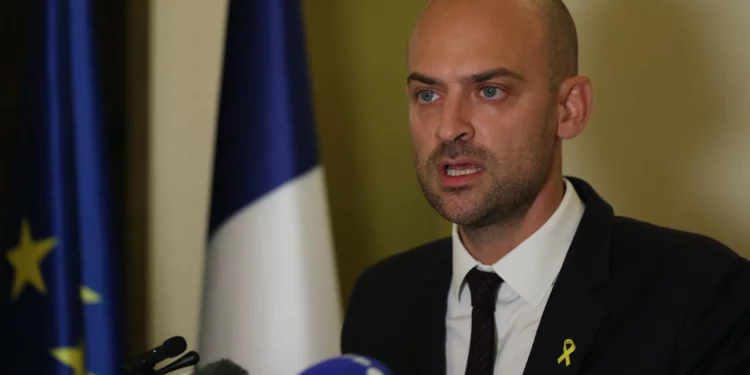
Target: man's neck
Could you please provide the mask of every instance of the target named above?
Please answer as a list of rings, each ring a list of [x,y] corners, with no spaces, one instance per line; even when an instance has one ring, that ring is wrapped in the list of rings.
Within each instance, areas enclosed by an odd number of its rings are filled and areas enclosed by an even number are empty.
[[[483,265],[492,265],[501,259],[529,237],[545,224],[558,208],[564,195],[565,185],[556,179],[553,181],[549,181],[542,189],[533,203],[524,212],[501,221],[482,227],[469,227],[459,226],[458,231],[464,246],[473,257]]]

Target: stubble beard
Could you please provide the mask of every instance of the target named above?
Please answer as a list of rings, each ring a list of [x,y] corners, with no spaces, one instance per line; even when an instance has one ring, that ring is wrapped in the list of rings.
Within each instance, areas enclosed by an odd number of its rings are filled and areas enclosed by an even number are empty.
[[[512,226],[522,219],[548,180],[551,165],[552,143],[547,141],[541,133],[534,141],[529,143],[519,154],[525,156],[502,159],[487,149],[474,147],[462,141],[445,142],[426,160],[416,151],[414,155],[421,190],[430,205],[446,220],[467,228],[480,229],[495,225]],[[438,168],[441,157],[455,158],[459,156],[468,156],[481,161],[485,167],[483,181],[475,185],[456,188],[447,188],[439,187]]]

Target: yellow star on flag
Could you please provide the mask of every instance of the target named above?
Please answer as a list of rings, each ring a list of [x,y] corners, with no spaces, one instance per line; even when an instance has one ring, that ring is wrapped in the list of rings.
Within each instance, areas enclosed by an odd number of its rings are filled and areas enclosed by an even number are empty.
[[[84,354],[82,345],[74,347],[64,347],[52,349],[49,353],[57,360],[74,370],[74,375],[94,375],[86,370],[85,371]]]
[[[96,292],[90,288],[86,286],[81,286],[80,293],[81,299],[85,305],[97,304],[101,302],[102,297]]]
[[[18,300],[26,285],[30,284],[36,288],[41,294],[46,294],[46,286],[43,279],[40,268],[40,264],[43,259],[56,245],[56,241],[53,237],[34,242],[28,222],[25,218],[21,224],[20,242],[18,246],[8,251],[7,256],[8,261],[15,269],[15,276],[12,291],[12,297],[14,301]]]

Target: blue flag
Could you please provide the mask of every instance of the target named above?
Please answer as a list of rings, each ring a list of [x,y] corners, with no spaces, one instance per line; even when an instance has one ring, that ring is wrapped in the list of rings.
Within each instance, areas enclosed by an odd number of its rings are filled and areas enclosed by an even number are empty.
[[[98,87],[94,38],[93,4],[88,0],[46,0],[34,2],[31,31],[33,38],[29,42],[21,120],[16,126],[14,169],[12,206],[0,230],[0,375],[40,374],[94,374],[98,375],[119,374],[122,348],[120,292],[118,283],[117,254],[113,239],[113,228],[107,184],[108,171]]]

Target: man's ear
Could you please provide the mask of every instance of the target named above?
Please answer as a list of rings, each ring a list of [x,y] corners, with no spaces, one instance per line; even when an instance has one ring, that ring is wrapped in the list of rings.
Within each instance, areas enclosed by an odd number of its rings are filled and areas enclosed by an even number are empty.
[[[575,137],[582,132],[589,120],[593,107],[593,90],[591,82],[589,78],[582,76],[577,76],[564,81],[561,86],[558,97],[558,121],[557,134],[559,138],[567,140]]]

